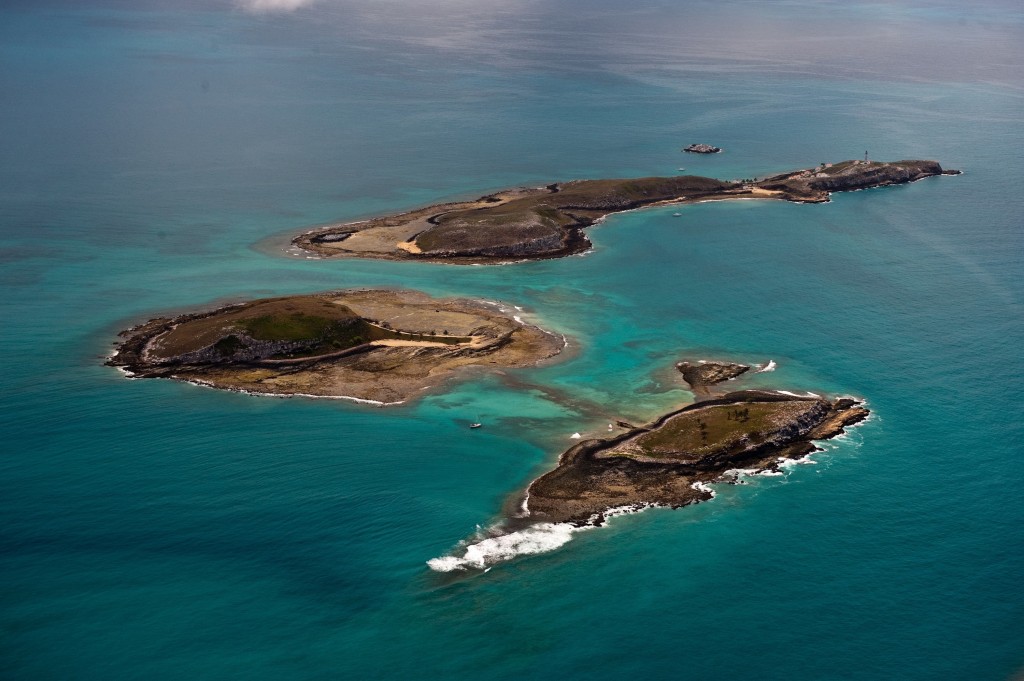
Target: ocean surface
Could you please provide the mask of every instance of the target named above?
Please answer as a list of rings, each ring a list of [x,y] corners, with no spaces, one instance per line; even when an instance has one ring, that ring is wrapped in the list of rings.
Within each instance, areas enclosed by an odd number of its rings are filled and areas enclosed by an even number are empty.
[[[1024,14],[1016,2],[610,2],[334,0],[226,2],[10,1],[0,6],[0,591],[0,675],[7,679],[1011,679],[1024,670],[1024,417],[1020,392],[1024,375]],[[393,286],[501,301],[570,340],[563,362],[456,382],[409,404],[384,409],[337,400],[260,398],[165,381],[129,379],[103,364],[119,330],[159,314],[260,297],[359,286]],[[721,358],[777,365],[744,384],[864,398],[873,418],[784,475],[719,486],[708,504],[615,517],[607,527],[572,533],[558,527],[511,543],[484,543],[491,569],[438,572],[427,561],[464,556],[501,517],[503,506],[571,444],[570,434],[600,435],[609,419],[645,420],[692,400],[671,365],[683,359]],[[591,231],[595,250],[581,257],[495,267],[307,259],[284,254],[288,234],[330,220],[359,218],[508,187],[574,179],[689,173],[731,179],[864,156],[875,159],[932,158],[965,174],[836,196],[825,206],[749,201],[621,213]],[[706,157],[679,153],[693,141],[722,145],[726,153]]]

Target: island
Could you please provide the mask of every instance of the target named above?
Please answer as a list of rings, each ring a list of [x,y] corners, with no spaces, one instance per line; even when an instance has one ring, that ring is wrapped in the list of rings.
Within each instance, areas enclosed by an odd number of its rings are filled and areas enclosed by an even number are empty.
[[[551,184],[540,188],[520,188],[488,195],[475,200],[434,205],[404,213],[359,222],[336,224],[315,229],[295,237],[291,243],[304,251],[322,257],[351,257],[470,264],[490,264],[563,257],[584,252],[592,247],[584,231],[610,214],[639,208],[714,200],[773,199],[804,203],[829,202],[830,193],[906,183],[932,176],[958,174],[956,170],[944,170],[938,162],[918,160],[887,162],[851,160],[757,179],[726,181],[690,175],[628,179],[582,180]]]
[[[705,399],[711,396],[711,387],[724,381],[731,380],[743,374],[749,370],[750,366],[736,363],[716,361],[701,361],[695,362],[683,361],[676,364],[677,368],[698,399]]]
[[[566,339],[525,322],[513,311],[498,303],[461,299],[436,299],[416,291],[360,289],[316,294],[262,299],[201,312],[154,319],[121,333],[122,340],[107,363],[123,370],[130,377],[176,379],[213,387],[258,394],[345,398],[384,405],[407,401],[463,371],[531,366],[560,354]]]
[[[723,150],[719,147],[703,143],[695,143],[683,148],[682,151],[690,153],[711,154],[721,153]]]
[[[736,480],[737,472],[758,473],[777,471],[782,462],[801,458],[817,449],[812,441],[828,439],[843,433],[845,428],[866,418],[870,412],[858,401],[851,398],[827,399],[811,395],[801,396],[783,391],[745,390],[698,402],[665,415],[652,423],[611,438],[581,441],[560,456],[557,467],[531,483],[521,504],[522,512],[516,520],[517,524],[542,522],[600,526],[608,513],[657,506],[677,508],[712,498],[711,483]]]

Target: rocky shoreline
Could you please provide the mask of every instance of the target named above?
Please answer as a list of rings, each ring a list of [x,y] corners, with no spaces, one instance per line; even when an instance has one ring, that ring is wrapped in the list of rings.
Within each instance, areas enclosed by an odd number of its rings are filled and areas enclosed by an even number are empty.
[[[803,203],[825,203],[833,191],[848,191],[907,183],[931,176],[956,174],[960,171],[943,169],[938,162],[913,160],[893,162],[847,161],[804,169],[760,179],[725,181],[691,175],[608,180],[583,180],[550,184],[544,187],[515,189],[488,195],[472,201],[446,203],[356,223],[335,224],[312,230],[292,238],[293,247],[320,257],[340,257],[427,261],[457,264],[495,264],[528,260],[559,258],[581,253],[592,247],[585,230],[610,214],[651,206],[691,203],[706,200],[775,199]]]

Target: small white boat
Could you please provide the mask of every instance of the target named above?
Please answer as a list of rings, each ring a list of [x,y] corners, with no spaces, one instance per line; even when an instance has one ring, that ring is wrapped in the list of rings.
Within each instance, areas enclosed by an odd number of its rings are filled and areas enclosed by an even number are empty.
[[[482,423],[473,423],[468,427],[471,429],[477,429],[482,427]]]
[[[678,170],[676,171],[682,172],[686,170],[685,168],[681,167],[680,167],[676,169]]]
[[[677,212],[672,214],[672,217],[681,217],[682,215],[682,213]]]

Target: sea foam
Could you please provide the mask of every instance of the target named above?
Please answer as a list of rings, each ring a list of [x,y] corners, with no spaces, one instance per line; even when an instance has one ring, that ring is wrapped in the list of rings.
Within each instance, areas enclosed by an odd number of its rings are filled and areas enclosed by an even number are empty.
[[[521,555],[530,555],[548,552],[559,548],[569,542],[575,533],[590,527],[579,527],[566,523],[537,523],[521,530],[498,536],[492,536],[467,544],[463,556],[449,555],[428,560],[427,565],[432,569],[439,572],[450,572],[455,570],[484,569],[496,563],[506,561]]]
[[[579,525],[568,523],[538,523],[513,532],[503,533],[499,525],[487,530],[480,530],[475,537],[460,544],[452,554],[465,550],[461,556],[447,555],[425,561],[431,569],[438,572],[464,571],[473,569],[484,570],[498,563],[514,559],[519,556],[532,555],[553,551],[565,545],[578,533],[596,528],[612,518],[639,513],[653,506],[646,504],[637,504],[611,508],[602,513],[591,516],[585,524]],[[527,502],[523,502],[524,511]]]

